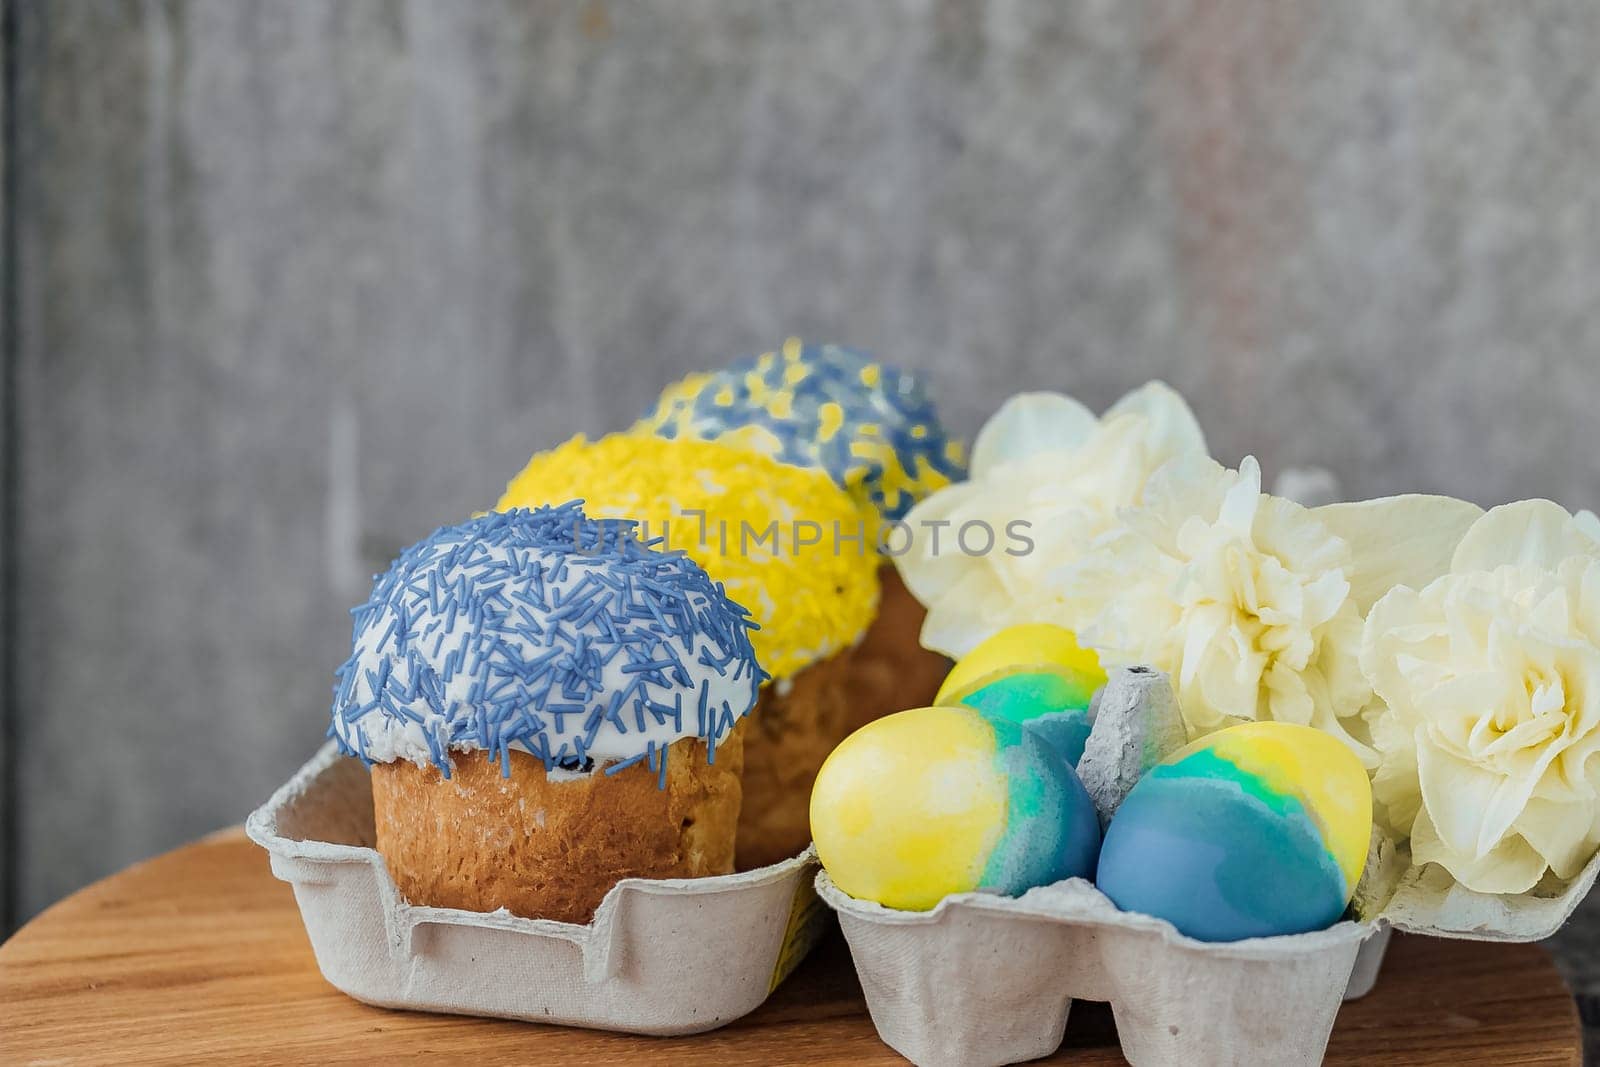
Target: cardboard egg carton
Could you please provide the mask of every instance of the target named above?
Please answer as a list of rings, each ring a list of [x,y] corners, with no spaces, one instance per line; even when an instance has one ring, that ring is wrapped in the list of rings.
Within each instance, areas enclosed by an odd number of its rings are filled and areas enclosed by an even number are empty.
[[[929,912],[896,911],[842,894],[823,873],[816,878],[819,895],[836,912],[853,956],[874,1024],[885,1043],[920,1067],[1011,1064],[1050,1055],[1061,1043],[1074,998],[1110,1002],[1124,1056],[1134,1065],[1299,1064],[1319,1062],[1361,945],[1374,931],[1367,925],[1348,921],[1310,934],[1211,945],[1184,937],[1162,920],[1120,911],[1094,887],[1077,879],[1031,890],[1017,898],[974,893],[951,895]]]
[[[1136,1067],[1146,1065],[1319,1064],[1341,1003],[1373,989],[1392,928],[1445,937],[1527,941],[1547,937],[1565,921],[1600,874],[1600,856],[1572,883],[1517,897],[1495,897],[1463,890],[1436,868],[1411,868],[1406,857],[1377,834],[1349,918],[1323,931],[1218,944],[1192,940],[1161,919],[1122,911],[1094,886],[1080,878],[1033,889],[1018,898],[971,892],[949,896],[928,912],[899,911],[848,896],[819,872],[817,893],[839,915],[877,1032],[886,1043],[920,1067],[1005,1064],[1048,1056],[1061,1044],[1073,999],[1110,1002],[1123,1054]],[[1095,723],[1079,771],[1105,822],[1142,772],[1183,742],[1175,702],[1164,674],[1137,666],[1113,673],[1097,702]]]
[[[292,885],[319,967],[329,983],[358,1000],[384,1007],[491,1016],[655,1035],[691,1034],[722,1026],[756,1008],[807,953],[827,921],[813,890],[814,852],[750,872],[700,879],[625,879],[607,894],[589,925],[412,905],[402,898],[375,848],[370,784],[366,767],[328,744],[246,821],[247,834],[270,853],[273,874]]]

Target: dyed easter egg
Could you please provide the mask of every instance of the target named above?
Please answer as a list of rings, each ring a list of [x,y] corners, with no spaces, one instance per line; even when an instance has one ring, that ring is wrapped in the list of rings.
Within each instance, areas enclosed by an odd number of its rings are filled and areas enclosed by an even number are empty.
[[[1051,746],[1010,721],[965,707],[929,707],[900,712],[872,722],[845,739],[826,760],[815,781],[810,810],[812,832],[821,862],[839,889],[855,897],[906,910],[927,910],[951,893],[984,890],[1010,895],[1071,877],[1092,877],[1101,836],[1093,804],[1072,769]]]
[[[1092,724],[1089,711],[1094,694],[1108,680],[1095,652],[1080,647],[1072,631],[1045,622],[1007,627],[981,642],[956,664],[936,695],[935,704],[968,706],[1019,724],[1026,724],[1075,765],[1082,755]]]
[[[1310,727],[1276,722],[1254,722],[1219,731],[1186,746],[1146,773],[1127,796],[1107,829],[1096,884],[1120,908],[1164,918],[1189,937],[1212,942],[1306,932],[1328,927],[1342,916],[1364,867],[1372,824],[1370,783],[1360,761],[1340,740]]]

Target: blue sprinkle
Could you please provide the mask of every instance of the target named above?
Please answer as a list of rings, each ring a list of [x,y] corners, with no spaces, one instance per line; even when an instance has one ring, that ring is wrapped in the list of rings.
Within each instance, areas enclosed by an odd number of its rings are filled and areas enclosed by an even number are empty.
[[[646,753],[639,753],[621,761],[608,765],[605,769],[604,773],[608,776],[613,775],[628,767],[638,763],[642,760],[646,758]]]

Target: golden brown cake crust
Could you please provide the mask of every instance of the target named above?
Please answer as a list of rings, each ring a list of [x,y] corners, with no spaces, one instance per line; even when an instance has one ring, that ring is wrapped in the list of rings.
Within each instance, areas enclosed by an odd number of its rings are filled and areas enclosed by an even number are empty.
[[[587,924],[606,893],[623,877],[700,877],[733,871],[735,827],[741,807],[744,721],[717,746],[715,764],[708,764],[705,742],[689,737],[670,745],[665,790],[643,761],[610,776],[601,773],[565,780],[549,781],[538,758],[513,750],[510,779],[480,753],[456,753],[452,777],[446,780],[437,768],[403,761],[375,766],[371,772],[378,847],[402,895],[412,903],[479,911],[505,908],[517,915]]]
[[[777,862],[801,852],[810,841],[809,800],[816,774],[829,754],[849,733],[886,714],[931,703],[951,664],[944,657],[919,647],[918,638],[925,611],[906,589],[892,566],[885,564],[878,572],[883,585],[879,613],[858,646],[803,669],[785,683],[774,682],[764,687],[751,717],[745,742],[744,803],[738,827],[737,864],[742,871]]]
[[[849,722],[855,712],[849,688],[851,649],[805,668],[787,680],[766,684],[749,719],[745,738],[744,803],[738,827],[737,864],[742,871],[777,862],[800,853],[810,843],[809,802],[812,785],[823,761],[850,731]]]

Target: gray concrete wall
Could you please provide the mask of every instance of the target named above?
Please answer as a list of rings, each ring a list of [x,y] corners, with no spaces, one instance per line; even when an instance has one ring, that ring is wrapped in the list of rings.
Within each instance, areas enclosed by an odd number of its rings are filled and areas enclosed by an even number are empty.
[[[1290,3],[1262,0],[1055,3],[1050,0],[623,4],[59,0],[15,6],[13,155],[17,297],[9,373],[16,383],[15,665],[8,709],[16,742],[14,882],[21,917],[118,866],[240,817],[317,744],[350,605],[398,546],[487,503],[531,450],[629,420],[669,378],[798,333],[856,344],[929,372],[952,422],[969,431],[1012,390],[1059,386],[1098,404],[1155,375],[1189,394],[1222,458],[1332,465],[1357,494],[1426,488],[1490,503],[1537,493],[1577,506],[1600,503],[1591,411],[1600,392],[1599,6],[1585,0]]]

